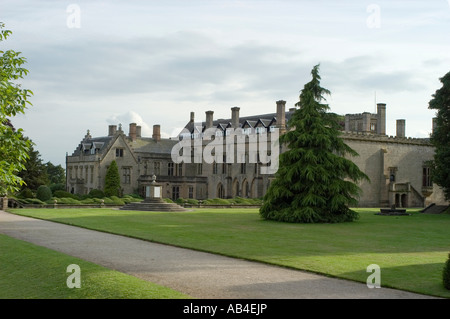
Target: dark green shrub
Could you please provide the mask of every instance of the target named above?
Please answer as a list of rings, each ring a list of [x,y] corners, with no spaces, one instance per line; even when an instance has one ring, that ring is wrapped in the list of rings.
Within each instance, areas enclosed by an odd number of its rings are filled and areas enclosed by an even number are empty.
[[[47,201],[47,200],[51,199],[52,195],[52,193],[49,187],[45,185],[42,185],[38,187],[36,194],[36,198],[43,202]]]
[[[450,290],[450,252],[449,255],[444,267],[443,274],[443,283],[445,288],[449,290]]]
[[[92,189],[89,193],[89,197],[92,198],[101,198],[105,197],[105,195],[103,191],[98,189]]]
[[[179,205],[183,205],[185,203],[185,199],[184,199],[180,197],[181,198],[176,199],[175,202],[175,203]]]
[[[198,200],[194,199],[188,199],[186,200],[188,204],[194,205],[198,205]]]
[[[17,196],[20,198],[25,198],[23,199],[30,198],[34,198],[33,192],[28,188],[26,188],[22,190]]]
[[[56,191],[60,190],[65,191],[66,189],[65,184],[61,183],[57,183],[53,184],[50,184],[49,187],[53,194]]]
[[[73,194],[69,192],[61,190],[56,190],[53,194],[54,197],[63,198],[69,198],[76,199],[76,196]]]
[[[22,203],[27,204],[36,204],[43,205],[46,203],[38,199],[34,198],[25,198],[27,199],[22,199],[18,200]]]
[[[118,205],[125,205],[125,202],[120,198],[116,196],[111,196],[110,199],[111,199],[113,204]]]

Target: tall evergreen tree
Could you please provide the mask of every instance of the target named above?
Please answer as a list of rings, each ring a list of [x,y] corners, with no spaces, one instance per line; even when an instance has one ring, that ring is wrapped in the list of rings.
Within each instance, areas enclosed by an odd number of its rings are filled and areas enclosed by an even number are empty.
[[[28,159],[24,166],[24,170],[17,174],[26,183],[21,189],[28,188],[32,190],[37,190],[39,186],[48,184],[49,180],[45,164],[42,161],[39,151],[34,148],[34,144],[30,139],[30,145],[28,153],[29,158]],[[26,136],[25,140],[29,140]]]
[[[443,188],[446,199],[450,200],[450,72],[449,72],[441,78],[442,87],[436,91],[429,103],[429,109],[433,109],[437,111],[436,118],[436,125],[431,136],[431,141],[435,147],[435,151],[434,160],[432,164],[432,177],[434,182]]]
[[[119,196],[120,194],[120,177],[118,167],[116,161],[113,160],[109,166],[106,173],[105,179],[105,183],[104,192],[105,196]]]
[[[56,165],[55,165],[49,161],[50,162],[45,163],[45,165],[50,185],[51,184],[65,184],[65,170],[60,164]]]
[[[261,216],[266,219],[290,222],[314,223],[325,222],[339,222],[352,221],[358,218],[358,214],[348,207],[356,204],[360,189],[356,183],[368,177],[350,160],[344,157],[345,155],[358,156],[356,152],[346,145],[340,136],[338,119],[336,115],[328,112],[330,106],[322,103],[330,92],[320,86],[319,65],[315,65],[311,72],[312,80],[306,84],[301,92],[299,102],[295,105],[298,107],[288,122],[289,131],[280,137],[280,144],[287,146],[287,150],[280,155],[279,168],[273,181],[264,197],[264,202],[260,210]]]

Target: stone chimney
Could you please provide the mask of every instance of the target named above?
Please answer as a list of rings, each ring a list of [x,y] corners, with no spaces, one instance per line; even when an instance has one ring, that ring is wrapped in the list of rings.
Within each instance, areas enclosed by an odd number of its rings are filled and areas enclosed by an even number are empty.
[[[432,135],[435,131],[437,126],[437,118],[435,117],[433,118],[432,119]]]
[[[377,103],[377,134],[386,135],[386,104],[382,103]]]
[[[231,107],[232,113],[232,127],[236,129],[237,128],[239,128],[239,112],[240,108],[238,107],[233,107],[232,109]]]
[[[153,140],[158,141],[160,141],[161,137],[160,132],[160,125],[153,125],[153,134],[152,136]]]
[[[141,131],[141,126],[136,126],[136,137],[140,138],[142,137],[141,133],[142,129]]]
[[[137,136],[136,132],[136,128],[137,124],[135,123],[130,123],[129,126],[129,136],[133,142],[134,141],[135,141]]]
[[[205,112],[206,114],[206,126],[205,128],[207,129],[212,127],[213,125],[213,113],[215,112],[211,111],[207,111]]]
[[[405,126],[406,128],[405,120],[403,119],[398,119],[396,122],[396,136],[399,137],[404,138],[405,136]]]
[[[108,136],[113,136],[117,130],[117,126],[115,125],[109,125]]]
[[[277,108],[276,114],[277,118],[277,126],[279,129],[281,134],[282,133],[284,132],[286,127],[285,118],[285,109],[286,101],[280,100],[276,102]]]
[[[190,122],[194,122],[195,114],[194,112],[190,112]]]

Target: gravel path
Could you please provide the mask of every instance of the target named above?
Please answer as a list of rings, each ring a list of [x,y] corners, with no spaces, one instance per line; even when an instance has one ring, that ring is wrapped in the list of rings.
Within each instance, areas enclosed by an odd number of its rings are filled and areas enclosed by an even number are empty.
[[[52,222],[15,215],[0,211],[0,233],[76,257],[174,289],[200,299],[320,299],[334,298],[355,299],[403,299],[430,298],[432,297],[386,288],[368,288],[365,284],[331,278],[305,272],[293,270],[206,253],[159,244]]]

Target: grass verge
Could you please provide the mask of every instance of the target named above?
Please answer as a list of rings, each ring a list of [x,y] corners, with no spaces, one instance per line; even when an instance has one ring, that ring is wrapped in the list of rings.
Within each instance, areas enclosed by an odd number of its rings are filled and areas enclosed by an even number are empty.
[[[0,299],[183,299],[189,297],[171,289],[141,280],[135,277],[111,270],[77,258],[73,257],[0,234]],[[67,271],[67,267],[73,264],[78,265],[80,269],[80,288],[68,288],[77,282],[73,280],[74,271]],[[69,286],[66,284],[69,279]]]
[[[358,209],[361,218],[353,223],[330,224],[290,224],[261,220],[257,209],[198,209],[184,213],[170,213],[125,211],[106,209],[23,209],[11,211],[20,214],[143,239],[246,259],[284,266],[357,281],[365,283],[369,274],[366,268],[373,263],[381,267],[381,285],[425,294],[450,298],[450,292],[442,286],[442,271],[450,249],[450,238],[447,233],[450,226],[450,214],[428,215],[411,210],[411,216],[383,216],[375,215],[376,209]]]

